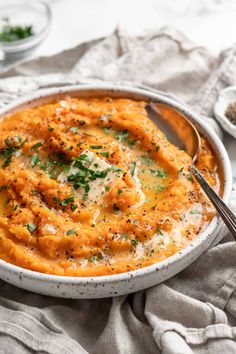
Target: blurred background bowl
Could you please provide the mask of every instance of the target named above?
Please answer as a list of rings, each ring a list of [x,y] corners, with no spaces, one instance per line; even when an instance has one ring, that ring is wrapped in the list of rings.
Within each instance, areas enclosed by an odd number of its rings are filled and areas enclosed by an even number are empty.
[[[44,2],[40,0],[1,0],[0,5],[0,32],[5,24],[4,19],[8,19],[11,26],[32,26],[33,30],[33,34],[26,38],[7,42],[0,41],[0,59],[2,60],[15,59],[24,57],[32,51],[44,40],[48,33],[50,28],[51,20],[51,11],[48,5]]]

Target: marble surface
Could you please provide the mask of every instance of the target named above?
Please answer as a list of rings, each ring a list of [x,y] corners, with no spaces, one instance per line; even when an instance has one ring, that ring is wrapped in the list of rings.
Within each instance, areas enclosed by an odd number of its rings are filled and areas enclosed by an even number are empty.
[[[124,30],[131,34],[138,34],[151,29],[158,29],[164,26],[173,26],[185,33],[191,40],[200,45],[206,46],[212,53],[217,54],[222,50],[232,45],[235,41],[236,0],[180,0],[176,1],[170,0],[65,0],[46,0],[52,10],[53,18],[50,33],[43,43],[35,50],[31,57],[51,55],[72,47],[84,41],[108,35],[118,26]],[[7,63],[1,63],[0,66],[6,66]]]
[[[170,0],[66,0],[48,0],[53,12],[53,20],[50,34],[41,46],[35,51],[34,55],[49,55],[71,47],[81,42],[97,37],[108,35],[118,26],[132,34],[137,34],[152,28],[157,29],[164,26],[173,26],[181,30],[193,41],[200,45],[208,47],[212,52],[216,54],[220,51],[232,45],[235,41],[236,0],[180,0],[176,1]]]

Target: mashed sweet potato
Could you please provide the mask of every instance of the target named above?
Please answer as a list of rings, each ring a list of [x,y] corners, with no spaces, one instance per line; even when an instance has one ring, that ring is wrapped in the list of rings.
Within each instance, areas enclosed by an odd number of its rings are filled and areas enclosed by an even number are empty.
[[[68,98],[58,102],[22,111],[4,119],[0,124],[0,258],[18,266],[40,272],[71,276],[95,276],[126,272],[158,262],[172,255],[187,246],[207,224],[214,214],[207,200],[189,172],[190,157],[183,151],[172,145],[148,117],[145,108],[146,103],[134,100],[105,98],[83,99]],[[218,190],[219,184],[216,161],[207,143],[203,138],[198,166],[210,183]]]

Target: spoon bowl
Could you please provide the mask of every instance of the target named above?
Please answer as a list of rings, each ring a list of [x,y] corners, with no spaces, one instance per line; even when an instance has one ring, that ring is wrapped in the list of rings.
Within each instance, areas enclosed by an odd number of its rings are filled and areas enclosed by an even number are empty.
[[[149,117],[156,123],[160,129],[167,137],[172,143],[181,149],[186,151],[189,156],[191,156],[193,162],[195,162],[199,153],[201,145],[201,141],[200,136],[196,128],[188,118],[178,111],[169,106],[159,103],[149,103],[146,107]]]
[[[195,126],[190,120],[177,110],[169,106],[164,105],[160,103],[155,103],[151,102],[145,107],[149,116],[158,126],[172,143],[181,149],[185,150],[192,159],[191,165],[189,169],[204,191],[207,196],[210,200],[233,236],[236,241],[236,217],[233,213],[207,182],[195,165],[201,148],[201,138]]]

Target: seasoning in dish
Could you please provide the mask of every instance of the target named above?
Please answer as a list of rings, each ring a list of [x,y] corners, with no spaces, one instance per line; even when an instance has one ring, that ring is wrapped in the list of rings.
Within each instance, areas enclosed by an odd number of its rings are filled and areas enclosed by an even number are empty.
[[[233,103],[230,103],[227,107],[225,111],[225,115],[232,124],[236,125],[236,102],[231,102]]]

